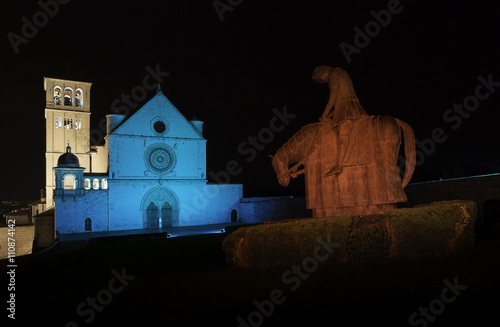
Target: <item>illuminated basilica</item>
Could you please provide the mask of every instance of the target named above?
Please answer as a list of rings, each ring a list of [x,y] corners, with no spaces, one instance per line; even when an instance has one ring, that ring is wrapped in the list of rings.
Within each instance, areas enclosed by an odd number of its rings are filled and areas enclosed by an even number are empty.
[[[106,133],[104,145],[96,146],[90,144],[90,95],[91,83],[48,78],[44,78],[44,88],[46,92],[46,198],[45,209],[54,208],[56,230],[62,234],[90,231],[105,231],[135,229],[152,229],[170,226],[184,226],[231,222],[238,219],[238,212],[243,194],[242,184],[208,184],[206,177],[206,141],[203,136],[203,123],[197,119],[187,120],[164,95],[160,89],[144,106],[128,117],[118,114],[107,115]]]

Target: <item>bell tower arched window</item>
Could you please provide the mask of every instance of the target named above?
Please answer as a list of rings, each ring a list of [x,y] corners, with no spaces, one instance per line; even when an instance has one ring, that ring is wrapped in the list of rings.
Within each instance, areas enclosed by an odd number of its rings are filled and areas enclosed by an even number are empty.
[[[67,87],[64,90],[64,106],[72,106],[73,104],[73,91],[71,88]]]
[[[54,104],[57,105],[61,105],[62,90],[61,87],[57,86],[55,87],[54,88]]]
[[[83,107],[83,93],[82,89],[76,89],[75,96],[75,105],[78,107]]]

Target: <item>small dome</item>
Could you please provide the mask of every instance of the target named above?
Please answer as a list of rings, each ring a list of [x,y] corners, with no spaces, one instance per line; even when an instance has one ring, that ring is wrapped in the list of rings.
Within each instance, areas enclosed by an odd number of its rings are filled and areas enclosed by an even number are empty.
[[[58,158],[58,160],[57,167],[62,168],[76,168],[80,167],[79,162],[79,160],[77,156],[71,153],[71,147],[68,145],[66,149],[66,153],[65,153]]]
[[[195,115],[193,115],[193,118],[189,121],[192,122],[203,122],[201,120],[197,119]]]
[[[203,134],[203,122],[195,117],[194,115],[193,118],[189,121],[193,127],[197,130],[201,137]]]

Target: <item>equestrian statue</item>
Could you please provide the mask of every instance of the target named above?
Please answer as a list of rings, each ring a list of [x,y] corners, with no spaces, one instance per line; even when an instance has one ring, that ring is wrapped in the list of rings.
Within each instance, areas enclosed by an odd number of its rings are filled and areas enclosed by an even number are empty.
[[[304,173],[305,179],[307,208],[312,209],[313,217],[322,217],[344,215],[364,215],[383,214],[396,208],[396,203],[408,201],[404,189],[410,180],[415,168],[416,159],[415,138],[412,128],[405,122],[389,116],[371,116],[366,113],[356,96],[352,82],[348,74],[343,69],[320,65],[313,70],[312,79],[319,83],[328,83],[330,91],[329,100],[319,121],[305,126],[287,141],[272,157],[272,164],[280,184],[285,187],[289,185],[290,179]],[[402,179],[397,162],[402,140],[404,140],[405,171]]]

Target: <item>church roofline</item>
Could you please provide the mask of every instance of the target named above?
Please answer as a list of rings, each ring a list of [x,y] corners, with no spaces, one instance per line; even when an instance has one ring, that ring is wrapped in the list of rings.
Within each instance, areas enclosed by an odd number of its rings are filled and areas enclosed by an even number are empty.
[[[152,101],[157,97],[161,97],[168,102],[171,106],[186,122],[193,130],[198,136],[199,134],[199,138],[188,138],[191,139],[202,139],[206,141],[206,139],[202,136],[199,133],[196,129],[191,123],[176,107],[163,93],[160,89],[157,93],[142,106],[132,114],[124,119],[123,120],[109,135],[113,135],[114,134],[121,129],[123,125],[150,103]],[[120,134],[123,135],[128,135],[126,134]],[[168,137],[171,138],[173,137]]]
[[[49,216],[54,216],[55,212],[55,207],[52,207],[34,216],[33,218]]]
[[[26,209],[18,210],[20,209],[16,209],[14,210],[13,210],[8,213],[6,213],[6,215],[13,216],[18,216],[31,215],[31,211],[30,209]]]

